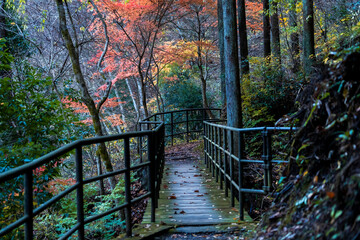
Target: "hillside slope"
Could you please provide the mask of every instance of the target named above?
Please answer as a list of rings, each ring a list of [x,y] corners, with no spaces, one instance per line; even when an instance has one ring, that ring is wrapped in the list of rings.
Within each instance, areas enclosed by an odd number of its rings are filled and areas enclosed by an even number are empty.
[[[360,53],[358,45],[339,54],[338,63],[324,72],[322,77],[313,81],[299,101],[301,106],[299,111],[301,127],[294,141],[290,164],[285,175],[287,179],[279,187],[272,207],[263,219],[256,239],[360,239],[360,110]]]

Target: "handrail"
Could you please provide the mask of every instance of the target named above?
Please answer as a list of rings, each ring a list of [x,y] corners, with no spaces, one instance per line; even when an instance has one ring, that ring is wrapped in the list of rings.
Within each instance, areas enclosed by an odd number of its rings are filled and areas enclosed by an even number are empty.
[[[188,109],[171,111],[153,114],[139,123],[140,131],[126,133],[78,140],[57,149],[33,161],[0,174],[0,184],[24,175],[24,200],[25,210],[24,216],[18,219],[0,230],[0,237],[1,237],[25,224],[25,239],[33,239],[33,221],[36,216],[69,194],[75,191],[77,192],[77,224],[71,229],[66,232],[60,239],[66,239],[77,231],[79,239],[84,239],[85,235],[84,230],[84,225],[91,222],[125,208],[126,214],[126,233],[128,237],[132,234],[131,223],[131,205],[147,197],[151,197],[151,221],[155,222],[155,209],[158,204],[158,198],[164,164],[164,158],[165,138],[170,136],[172,145],[174,142],[174,137],[185,134],[188,142],[191,134],[203,132],[203,127],[202,122],[210,119],[207,115],[207,111],[216,111],[219,119],[221,114],[221,109],[217,108],[197,108],[195,109]],[[54,196],[41,205],[34,209],[33,201],[34,199],[33,190],[33,184],[34,180],[33,171],[38,168],[66,154],[68,154],[75,150],[76,174],[76,182],[74,185]],[[84,214],[83,195],[83,189],[84,185],[110,177],[116,176],[120,174],[125,174],[125,203],[100,214],[85,218]],[[124,150],[125,168],[93,177],[85,179],[83,175],[82,151],[84,146],[118,140],[122,140],[124,145]],[[150,173],[149,188],[148,192],[135,199],[131,199],[130,188],[130,172],[142,168],[148,168]],[[129,138],[137,138],[141,149],[140,159],[140,163],[134,166],[130,166]],[[180,117],[176,114],[183,114],[186,120],[177,121]],[[143,162],[143,153],[147,151],[147,159]],[[166,126],[170,133],[166,134]],[[144,147],[142,142],[148,141]],[[181,127],[181,124],[186,124],[186,127]]]
[[[203,133],[203,121],[207,120],[211,120],[208,115],[207,111],[212,111],[215,116],[217,122],[220,120],[221,114],[222,109],[218,108],[195,108],[193,109],[188,109],[178,110],[156,113],[146,118],[142,121],[138,123],[138,128],[141,132],[142,129],[150,129],[146,126],[152,121],[156,121],[160,119],[164,122],[166,130],[165,133],[165,137],[171,139],[171,145],[174,145],[174,136],[181,136],[185,135],[186,141],[189,142],[190,138],[196,133]]]
[[[236,128],[218,124],[213,122],[204,121],[204,141],[205,163],[215,177],[217,182],[220,180],[220,188],[223,189],[223,182],[225,185],[225,194],[227,198],[229,189],[231,193],[231,203],[234,208],[235,190],[237,190],[239,203],[239,216],[240,220],[244,220],[244,208],[243,195],[244,193],[265,194],[272,190],[272,165],[278,163],[287,163],[287,161],[279,160],[273,160],[272,147],[272,135],[279,132],[289,132],[296,131],[298,128],[288,127],[267,127],[245,128]],[[264,167],[264,184],[262,189],[251,189],[243,186],[243,163],[262,163]],[[245,159],[244,152],[245,146],[244,144],[243,135],[249,133],[261,133],[263,140],[263,151],[262,160],[253,160]],[[237,167],[235,169],[235,162],[237,163]]]
[[[97,137],[79,140],[64,146],[29,163],[23,165],[0,174],[0,184],[14,179],[24,174],[24,200],[25,210],[24,216],[0,230],[0,237],[25,224],[25,239],[33,239],[33,221],[36,216],[61,199],[72,192],[77,191],[77,224],[60,238],[65,239],[69,237],[76,231],[78,231],[78,239],[85,239],[84,225],[91,222],[120,210],[125,209],[126,217],[126,232],[127,236],[131,236],[132,232],[131,213],[131,205],[147,197],[151,197],[152,201],[151,221],[155,222],[155,208],[157,204],[157,197],[160,186],[162,170],[164,163],[165,125],[161,122],[152,122],[156,127],[152,130],[148,130],[140,132],[132,132],[115,135]],[[66,190],[53,197],[35,209],[33,203],[34,199],[33,190],[33,186],[34,180],[33,171],[39,167],[49,163],[65,154],[69,153],[75,149],[76,175],[76,183]],[[85,218],[84,213],[83,191],[84,185],[96,181],[120,174],[125,174],[125,203],[119,206],[114,207],[106,212],[93,216]],[[82,159],[83,155],[82,151],[84,146],[113,141],[122,140],[124,145],[124,152],[125,168],[120,170],[85,179],[83,175],[83,163]],[[148,192],[139,197],[132,199],[130,185],[130,172],[143,167],[148,167],[150,175],[149,188]],[[143,138],[148,138],[148,157],[147,161],[134,166],[130,166],[130,138]]]

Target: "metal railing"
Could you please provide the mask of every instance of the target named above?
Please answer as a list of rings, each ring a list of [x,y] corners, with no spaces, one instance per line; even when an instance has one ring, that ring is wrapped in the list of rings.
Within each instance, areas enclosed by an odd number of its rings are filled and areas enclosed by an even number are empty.
[[[223,189],[225,184],[225,196],[228,197],[230,189],[231,197],[231,203],[234,208],[235,202],[235,193],[238,192],[237,198],[239,202],[239,214],[240,220],[244,220],[244,193],[262,194],[266,194],[272,190],[272,170],[273,164],[283,163],[287,163],[287,161],[273,159],[272,146],[272,135],[281,132],[288,132],[290,133],[297,128],[283,127],[268,127],[246,128],[234,128],[214,123],[215,122],[204,122],[204,141],[205,163],[215,177],[217,182],[220,180],[220,188]],[[244,172],[243,168],[245,163],[253,163],[262,164],[264,168],[264,181],[262,189],[256,189],[246,188],[243,183]],[[262,147],[263,151],[261,160],[253,160],[245,159],[244,152],[245,147],[244,138],[244,134],[248,134],[251,133],[261,133],[263,141]]]
[[[6,182],[12,181],[20,176],[24,176],[24,186],[18,186],[24,189],[24,212],[23,216],[0,230],[0,238],[21,226],[25,226],[24,235],[27,240],[33,239],[34,235],[34,218],[54,204],[71,193],[76,191],[76,218],[77,223],[68,231],[62,235],[60,239],[66,239],[71,236],[77,231],[78,239],[85,239],[85,233],[84,226],[99,219],[121,210],[125,210],[126,230],[127,237],[132,235],[132,226],[131,207],[136,203],[146,198],[151,198],[151,221],[155,222],[155,210],[157,203],[157,195],[156,191],[159,191],[162,171],[164,165],[165,129],[165,125],[161,122],[148,122],[150,130],[138,132],[132,132],[116,135],[90,138],[73,142],[31,162],[3,173],[0,173],[0,186]],[[34,206],[34,173],[36,169],[57,159],[65,154],[69,154],[75,149],[76,177],[76,184],[61,192],[36,208]],[[125,186],[125,203],[119,205],[99,214],[88,217],[85,217],[84,210],[84,185],[104,179],[121,175],[124,174]],[[108,172],[94,177],[84,178],[83,155],[83,147],[93,144],[106,143],[106,142],[121,143],[123,147],[123,156],[125,168],[111,172]],[[132,199],[131,192],[131,173],[140,169],[148,169],[150,178],[147,192],[136,198]],[[135,165],[131,164],[132,153],[130,147],[130,139],[135,139],[138,138],[147,138],[147,160]]]
[[[215,118],[216,119],[220,119],[221,115],[221,109],[217,108],[207,108],[209,109],[201,108],[194,109],[187,109],[171,111],[159,113],[154,114],[144,119],[141,123],[140,121],[137,130],[148,129],[147,125],[147,121],[157,121],[161,120],[165,125],[165,137],[170,139],[172,146],[174,143],[174,137],[177,137],[185,135],[187,142],[190,140],[193,134],[198,134],[203,132],[203,121],[210,120],[210,116],[208,115],[208,111],[211,111]]]

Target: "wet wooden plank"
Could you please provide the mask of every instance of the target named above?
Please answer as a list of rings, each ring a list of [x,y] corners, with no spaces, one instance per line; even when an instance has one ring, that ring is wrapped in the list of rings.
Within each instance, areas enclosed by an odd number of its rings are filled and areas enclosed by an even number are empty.
[[[228,223],[234,223],[238,222],[239,213],[237,209],[231,206],[230,197],[225,197],[224,190],[219,189],[219,183],[216,182],[211,173],[207,172],[206,168],[200,160],[194,159],[189,160],[167,160],[165,167],[160,194],[159,202],[158,203],[159,207],[156,211],[156,222],[162,222],[168,224],[193,225],[208,225]],[[144,216],[143,223],[150,223],[150,203]],[[249,216],[246,216],[246,220],[251,220]]]

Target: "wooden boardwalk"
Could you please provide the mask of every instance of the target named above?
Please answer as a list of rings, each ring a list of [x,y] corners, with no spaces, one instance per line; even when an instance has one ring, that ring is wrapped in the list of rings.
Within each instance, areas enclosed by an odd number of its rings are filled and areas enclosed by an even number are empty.
[[[237,208],[231,207],[230,198],[225,198],[224,190],[220,190],[219,185],[208,171],[199,157],[191,153],[191,149],[181,151],[177,150],[166,155],[166,162],[163,179],[160,192],[159,206],[156,212],[156,223],[162,222],[166,224],[187,226],[185,225],[210,225],[238,223],[239,215]],[[142,223],[150,223],[150,203],[149,203]],[[251,221],[250,217],[246,215],[246,220]]]

